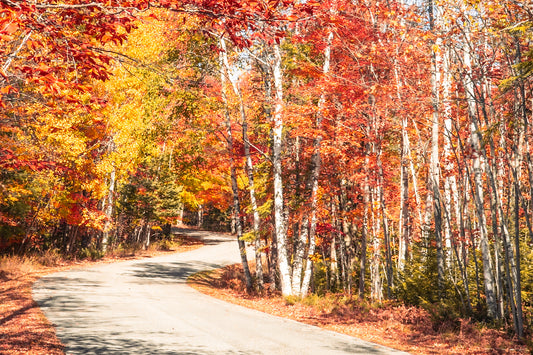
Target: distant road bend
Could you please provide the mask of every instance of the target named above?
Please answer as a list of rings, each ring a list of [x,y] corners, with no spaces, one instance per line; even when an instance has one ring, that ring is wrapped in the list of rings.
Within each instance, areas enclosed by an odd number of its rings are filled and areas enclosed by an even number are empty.
[[[202,294],[186,285],[187,277],[196,272],[239,262],[238,250],[235,239],[225,235],[184,229],[179,231],[206,241],[206,246],[189,252],[138,260],[133,260],[56,273],[42,278],[34,284],[33,295],[46,316],[56,327],[58,337],[64,343],[66,354],[195,354],[392,354],[406,354],[401,352],[330,331],[269,315],[218,300]]]

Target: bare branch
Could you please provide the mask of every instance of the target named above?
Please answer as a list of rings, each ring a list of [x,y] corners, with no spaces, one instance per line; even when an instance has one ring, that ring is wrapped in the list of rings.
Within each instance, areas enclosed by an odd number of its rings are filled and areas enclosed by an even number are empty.
[[[270,156],[269,156],[264,152],[252,143],[247,139],[244,141],[248,144],[265,158],[270,162],[272,163],[272,160]]]

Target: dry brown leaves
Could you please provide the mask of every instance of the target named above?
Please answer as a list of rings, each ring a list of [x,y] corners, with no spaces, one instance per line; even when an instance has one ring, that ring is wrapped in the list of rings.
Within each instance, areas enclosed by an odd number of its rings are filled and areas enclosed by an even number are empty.
[[[360,338],[369,341],[415,354],[529,354],[526,346],[514,341],[505,332],[479,327],[467,320],[462,320],[458,329],[434,329],[430,315],[423,310],[415,307],[388,305],[377,307],[362,303],[355,298],[351,300],[342,295],[333,295],[308,301],[289,302],[276,292],[269,292],[262,295],[247,295],[242,282],[242,269],[240,265],[233,265],[216,271],[197,274],[190,278],[189,284],[201,292],[226,301],[274,315],[291,319]]]
[[[2,273],[1,277],[0,294],[0,353],[5,354],[63,354],[61,342],[56,337],[54,328],[46,319],[36,304],[32,299],[31,294],[31,285],[43,273],[35,272],[31,274],[21,275],[11,277]]]
[[[0,354],[63,354],[63,346],[56,336],[54,327],[46,318],[32,298],[31,291],[32,284],[40,277],[49,273],[93,264],[106,263],[127,259],[149,257],[165,254],[188,251],[199,247],[203,244],[197,240],[181,237],[182,244],[169,251],[150,250],[141,252],[134,255],[117,255],[96,261],[79,261],[63,262],[59,265],[51,267],[45,267],[34,262],[30,262],[26,259],[16,258],[0,264]]]

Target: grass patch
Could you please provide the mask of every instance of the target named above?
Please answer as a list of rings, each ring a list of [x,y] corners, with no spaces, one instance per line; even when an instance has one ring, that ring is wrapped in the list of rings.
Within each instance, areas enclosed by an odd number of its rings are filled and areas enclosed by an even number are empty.
[[[20,277],[20,276],[33,273],[40,268],[35,258],[24,257],[20,256],[0,256],[0,278],[4,281],[6,281]]]

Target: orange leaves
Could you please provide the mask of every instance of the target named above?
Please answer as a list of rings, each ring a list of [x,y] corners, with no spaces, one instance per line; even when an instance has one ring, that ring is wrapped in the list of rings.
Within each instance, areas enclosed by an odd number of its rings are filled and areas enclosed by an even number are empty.
[[[1,97],[4,95],[6,95],[18,93],[18,89],[14,87],[11,85],[6,85],[8,86],[1,87],[0,90],[0,102],[2,102]]]
[[[11,41],[15,38],[14,35],[19,29],[19,25],[15,22],[13,22],[6,25],[3,30],[0,30],[0,41]]]

